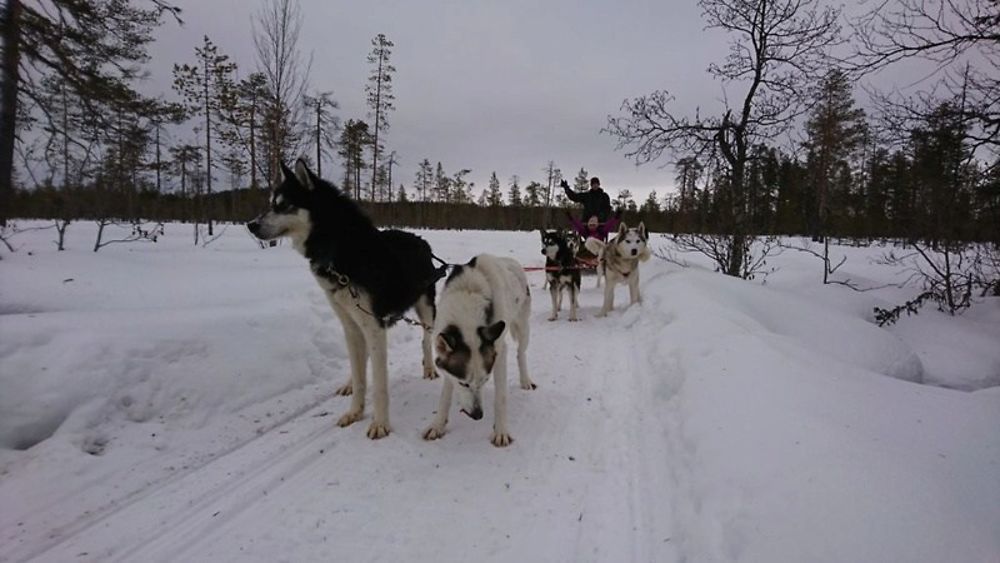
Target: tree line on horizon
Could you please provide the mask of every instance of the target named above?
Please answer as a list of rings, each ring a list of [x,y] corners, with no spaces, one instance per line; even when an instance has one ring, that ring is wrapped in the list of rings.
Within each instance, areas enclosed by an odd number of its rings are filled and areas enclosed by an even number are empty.
[[[683,247],[710,255],[725,274],[751,278],[764,261],[754,246],[778,234],[805,234],[827,246],[830,237],[890,238],[948,255],[975,241],[1000,246],[1000,69],[1000,4],[990,0],[968,0],[934,11],[918,0],[898,0],[851,20],[851,33],[844,36],[840,10],[816,0],[701,0],[706,26],[728,34],[731,54],[707,70],[730,94],[715,108],[701,108],[692,116],[675,111],[668,90],[628,99],[603,129],[636,164],[672,164],[676,189],[637,202],[626,187],[611,195],[617,207],[656,230],[679,234]],[[468,180],[470,169],[447,172],[441,162],[422,157],[410,182],[392,176],[400,157],[386,142],[394,105],[392,43],[383,33],[373,38],[367,59],[372,71],[363,87],[369,114],[341,121],[332,91],[315,88],[309,76],[310,58],[300,51],[299,36],[303,15],[295,0],[263,0],[253,18],[254,69],[244,73],[207,35],[188,60],[174,64],[172,93],[149,98],[135,88],[149,60],[147,49],[160,26],[181,24],[184,14],[167,0],[51,0],[51,10],[23,0],[7,0],[0,17],[3,45],[0,117],[0,224],[14,217],[48,217],[67,223],[81,218],[102,221],[180,220],[194,223],[195,242],[211,240],[215,221],[242,221],[264,208],[267,190],[283,163],[302,157],[367,207],[377,222],[448,228],[476,219],[479,228],[533,228],[566,225],[562,213],[572,208],[558,187],[564,173],[550,160],[527,182],[515,173],[503,187],[495,171],[483,189]],[[853,95],[857,79],[916,56],[934,60],[939,74],[934,86],[913,96],[872,92],[873,110],[860,110]],[[571,182],[576,190],[587,189],[587,171],[582,166]],[[825,282],[832,267],[828,248],[823,249]]]

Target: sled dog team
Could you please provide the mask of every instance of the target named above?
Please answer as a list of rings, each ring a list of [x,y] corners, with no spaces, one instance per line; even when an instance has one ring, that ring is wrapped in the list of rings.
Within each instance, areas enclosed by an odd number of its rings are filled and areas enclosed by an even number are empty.
[[[430,441],[444,435],[453,395],[457,395],[460,411],[477,421],[483,417],[482,387],[494,376],[494,421],[491,442],[500,448],[512,442],[506,414],[508,340],[515,342],[520,387],[528,391],[537,387],[528,376],[526,354],[530,333],[531,294],[522,266],[513,259],[481,254],[462,265],[453,266],[435,303],[436,283],[444,274],[444,268],[436,268],[430,245],[415,234],[393,229],[379,230],[359,207],[332,184],[314,175],[300,159],[293,170],[282,164],[283,180],[272,190],[269,209],[247,225],[252,234],[265,241],[288,236],[296,250],[303,255],[343,327],[351,368],[351,378],[336,393],[351,396],[351,406],[338,420],[338,426],[347,426],[363,418],[367,388],[366,369],[370,360],[374,417],[366,433],[372,440],[389,435],[387,329],[412,308],[424,329],[422,343],[424,379],[437,379],[437,368],[446,373],[436,415],[422,436]],[[644,225],[629,229],[623,223],[610,243],[591,238],[585,243],[588,250],[601,258],[597,279],[605,277],[604,304],[598,316],[605,316],[613,307],[615,285],[628,284],[631,304],[640,301],[638,263],[649,258]],[[579,238],[557,231],[543,231],[542,240],[552,304],[551,320],[557,319],[564,290],[570,297],[570,321],[577,320],[577,297],[580,286],[580,270],[575,264]]]

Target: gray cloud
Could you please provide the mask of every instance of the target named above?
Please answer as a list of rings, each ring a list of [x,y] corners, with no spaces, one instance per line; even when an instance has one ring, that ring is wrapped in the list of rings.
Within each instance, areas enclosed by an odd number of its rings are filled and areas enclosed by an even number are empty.
[[[600,133],[609,114],[616,114],[623,99],[667,88],[677,97],[677,110],[692,113],[697,105],[714,112],[721,106],[722,88],[704,72],[709,63],[724,57],[726,36],[705,29],[695,2],[633,1],[624,2],[570,1],[401,1],[331,2],[320,0],[300,0],[304,21],[300,42],[304,54],[313,56],[311,82],[314,90],[332,90],[340,105],[339,118],[366,118],[363,88],[370,69],[365,59],[373,36],[384,32],[394,43],[396,112],[391,113],[387,147],[398,152],[401,165],[394,173],[394,183],[411,183],[418,160],[441,161],[448,173],[469,167],[478,188],[483,188],[494,170],[504,183],[514,173],[526,181],[543,179],[542,169],[551,159],[571,178],[581,166],[600,177],[612,195],[626,187],[643,196],[652,188],[663,194],[673,183],[673,170],[653,164],[637,167],[614,149],[615,139]],[[251,21],[260,4],[242,0],[176,0],[184,10],[185,26],[164,25],[152,50],[152,77],[146,89],[169,92],[171,64],[193,59],[193,49],[206,34],[247,71],[254,66]]]

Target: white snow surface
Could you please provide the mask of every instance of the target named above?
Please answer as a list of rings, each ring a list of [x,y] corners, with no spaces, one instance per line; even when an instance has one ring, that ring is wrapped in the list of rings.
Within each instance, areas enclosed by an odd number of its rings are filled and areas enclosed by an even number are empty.
[[[489,444],[493,387],[487,386],[482,422],[451,412],[447,435],[432,443],[420,439],[436,408],[441,382],[421,380],[419,328],[400,323],[389,332],[391,436],[374,442],[364,435],[368,420],[341,429],[334,424],[350,400],[332,394],[349,376],[342,330],[302,258],[288,244],[262,250],[241,226],[231,226],[209,247],[194,247],[188,225],[169,225],[160,242],[113,245],[92,253],[94,225],[75,222],[68,230],[68,251],[56,252],[51,230],[20,233],[0,261],[0,561],[817,561],[1000,562],[1000,300],[989,297],[962,316],[950,317],[929,307],[887,329],[872,324],[872,306],[901,303],[916,290],[892,288],[862,293],[820,283],[821,263],[804,253],[787,252],[768,261],[779,268],[762,283],[726,278],[690,255],[688,269],[657,258],[641,265],[643,303],[626,309],[627,289],[619,286],[616,310],[606,319],[595,318],[603,296],[585,276],[580,322],[546,322],[551,303],[540,272],[530,272],[534,312],[528,362],[536,391],[520,390],[513,379],[508,404],[513,445],[502,450]],[[528,267],[542,264],[538,232],[420,231],[441,258],[462,263],[481,251],[516,258]],[[837,276],[873,286],[895,281],[900,273],[872,262],[884,249],[833,247],[849,259]],[[653,247],[668,248],[669,240],[653,235]]]

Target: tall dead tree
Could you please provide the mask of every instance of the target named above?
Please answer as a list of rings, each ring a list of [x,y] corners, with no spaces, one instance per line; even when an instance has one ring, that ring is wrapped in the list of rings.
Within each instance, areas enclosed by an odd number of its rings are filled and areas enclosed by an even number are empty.
[[[332,92],[323,92],[304,97],[304,102],[310,112],[313,126],[313,140],[316,152],[316,174],[322,178],[322,156],[336,145],[336,134],[339,127],[339,120],[333,115],[331,110],[337,109],[339,105],[332,97]]]

